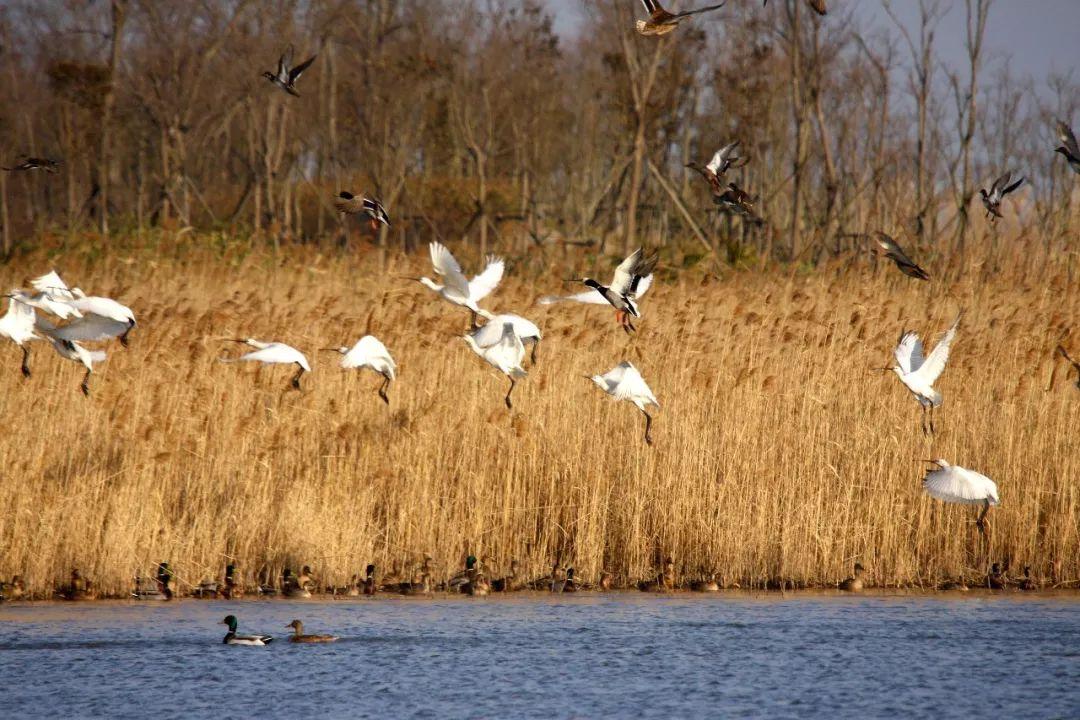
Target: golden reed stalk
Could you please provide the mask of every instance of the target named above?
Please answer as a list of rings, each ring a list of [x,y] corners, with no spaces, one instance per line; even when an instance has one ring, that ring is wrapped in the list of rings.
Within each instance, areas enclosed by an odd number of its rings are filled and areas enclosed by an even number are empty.
[[[1059,587],[1080,578],[1080,396],[1053,350],[1071,320],[1080,323],[1080,296],[1062,264],[1018,273],[971,270],[955,282],[916,283],[885,265],[820,270],[814,275],[730,273],[721,280],[697,270],[665,271],[644,301],[638,336],[626,337],[603,307],[533,305],[538,295],[565,290],[562,279],[591,265],[583,256],[535,277],[519,257],[486,306],[527,315],[545,330],[538,365],[517,389],[513,414],[502,405],[506,383],[459,340],[468,315],[397,275],[430,272],[425,255],[357,258],[288,249],[278,256],[198,253],[169,258],[138,251],[130,259],[27,258],[0,269],[5,288],[56,266],[70,282],[130,304],[140,318],[128,351],[113,343],[86,400],[77,392],[82,370],[36,342],[31,381],[21,380],[17,347],[4,345],[0,378],[0,579],[21,572],[36,595],[47,595],[76,565],[105,592],[125,593],[133,577],[168,559],[184,583],[220,576],[230,558],[252,584],[259,569],[310,564],[322,581],[342,585],[369,562],[406,573],[427,554],[449,575],[467,553],[488,557],[493,577],[518,557],[526,576],[542,576],[557,557],[591,580],[606,568],[623,584],[655,573],[663,557],[672,556],[684,579],[714,571],[723,586],[834,585],[858,559],[878,586],[932,587],[946,577],[984,578],[988,563],[1001,560]],[[939,387],[946,397],[933,441],[920,433],[918,405],[891,373],[880,373],[902,328],[915,329],[932,344],[963,305],[967,312]],[[998,481],[1003,505],[990,513],[990,533],[981,541],[971,508],[943,505],[921,493],[922,459],[937,457],[974,468]],[[607,370],[623,358],[634,361],[661,401],[652,450],[643,444],[641,415],[632,407],[609,400],[581,376]],[[368,329],[386,342],[401,368],[388,409],[375,395],[379,377],[338,370],[338,359],[315,348],[352,343]],[[218,339],[246,336],[295,344],[316,364],[300,392],[285,392],[290,369],[218,364],[239,349]],[[590,268],[607,276],[614,261],[602,257]],[[467,268],[479,261],[473,252],[459,249]]]

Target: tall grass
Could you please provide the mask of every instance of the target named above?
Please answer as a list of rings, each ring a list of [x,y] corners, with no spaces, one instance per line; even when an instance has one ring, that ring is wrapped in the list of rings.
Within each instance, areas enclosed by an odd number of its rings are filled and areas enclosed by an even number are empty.
[[[676,272],[674,254],[646,301],[637,336],[624,336],[605,308],[533,305],[537,295],[559,290],[571,267],[608,274],[614,259],[572,256],[544,270],[520,257],[487,305],[537,320],[545,334],[538,365],[517,389],[512,414],[502,405],[506,383],[459,340],[468,316],[398,275],[427,271],[426,254],[349,257],[296,249],[279,255],[208,252],[28,258],[0,269],[0,281],[11,287],[55,265],[70,282],[130,304],[140,318],[129,349],[112,346],[86,400],[76,391],[82,370],[36,343],[31,381],[21,380],[15,346],[0,348],[0,578],[21,572],[36,593],[46,593],[76,566],[108,592],[125,591],[132,576],[168,559],[187,583],[214,576],[233,558],[250,584],[259,569],[310,564],[326,582],[342,584],[367,563],[407,571],[426,554],[447,574],[469,553],[493,557],[494,575],[513,558],[538,577],[558,557],[588,579],[607,569],[624,583],[650,574],[670,555],[684,577],[715,572],[723,585],[827,585],[845,576],[857,559],[878,586],[932,586],[946,577],[978,577],[992,561],[1006,561],[1054,584],[1080,577],[1080,396],[1051,352],[1070,321],[1080,318],[1080,297],[1064,265],[1052,259],[1021,272],[972,265],[953,282],[920,283],[863,262],[809,274]],[[901,329],[915,329],[932,344],[962,306],[967,311],[940,387],[945,397],[934,439],[919,430],[919,406],[885,366]],[[998,481],[1003,506],[991,511],[989,535],[979,538],[972,508],[944,505],[921,493],[922,460],[939,457],[979,470]],[[642,443],[643,419],[632,405],[610,401],[582,376],[605,371],[625,358],[636,363],[660,400],[653,449]],[[384,340],[401,367],[388,409],[376,396],[377,377],[338,370],[336,358],[315,348],[350,344],[368,330]],[[286,392],[290,370],[218,363],[239,350],[219,338],[248,336],[294,343],[316,363],[301,392]]]

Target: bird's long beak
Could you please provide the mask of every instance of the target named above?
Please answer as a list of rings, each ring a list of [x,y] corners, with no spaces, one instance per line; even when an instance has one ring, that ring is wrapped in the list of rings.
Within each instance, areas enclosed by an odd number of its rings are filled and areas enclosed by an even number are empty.
[[[420,278],[419,277],[411,276],[398,275],[397,278],[419,282]]]
[[[246,339],[228,338],[224,338],[223,341],[233,342],[241,344],[246,344]]]
[[[891,370],[893,368],[889,367],[883,367],[879,368],[872,368],[868,371],[873,372],[887,372]]]
[[[327,352],[339,352],[338,348],[319,348],[318,350],[320,351]]]

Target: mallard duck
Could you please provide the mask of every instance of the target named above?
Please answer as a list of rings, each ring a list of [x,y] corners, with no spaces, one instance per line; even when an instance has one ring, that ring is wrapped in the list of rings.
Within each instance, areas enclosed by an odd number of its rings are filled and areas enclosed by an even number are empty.
[[[650,283],[644,281],[651,277],[658,262],[658,254],[644,256],[642,248],[638,248],[617,266],[610,285],[606,286],[591,277],[581,278],[580,282],[593,290],[616,310],[616,320],[628,335],[636,330],[629,317],[640,318],[637,301],[639,295],[644,293]]]
[[[21,575],[14,575],[11,580],[6,589],[6,598],[9,600],[21,600],[25,595],[25,584]]]
[[[553,566],[550,578],[549,587],[550,592],[556,593],[560,593],[564,592],[568,577],[568,572],[557,563]]]
[[[664,590],[669,591],[676,590],[677,582],[674,561],[669,557],[664,560],[663,569],[660,579],[663,585]]]
[[[237,568],[233,563],[226,566],[224,578],[224,586],[220,591],[221,596],[226,599],[238,599],[243,597],[244,593],[244,589],[243,585],[239,580],[239,576]]]
[[[43,170],[48,173],[52,174],[56,174],[61,161],[45,158],[27,157],[23,160],[12,167],[3,167],[2,169],[6,171],[22,171]]]
[[[575,571],[573,567],[568,567],[566,570],[566,576],[563,589],[563,593],[571,593],[576,592],[580,589],[576,578],[575,577]]]
[[[312,635],[303,633],[303,624],[299,619],[295,619],[285,628],[294,630],[294,634],[290,636],[289,641],[295,643],[327,643],[336,641],[340,638],[332,635]]]
[[[158,584],[155,582],[148,587],[149,579],[136,575],[134,579],[134,588],[131,594],[132,598],[143,601],[164,601],[169,599],[161,590]]]
[[[740,141],[736,140],[716,151],[708,164],[703,167],[694,161],[689,163],[685,166],[700,173],[708,182],[714,196],[720,196],[725,192],[720,180],[728,170],[747,164],[745,160],[737,155],[737,149]]]
[[[236,632],[238,624],[237,618],[233,615],[227,615],[222,622],[228,626],[229,630],[223,640],[223,644],[233,645],[264,646],[272,642],[273,637],[269,635],[240,635]]]
[[[882,232],[877,232],[874,237],[875,245],[882,255],[894,261],[899,270],[908,276],[921,280],[929,280],[928,274],[913,261],[909,257],[893,238]]]
[[[296,97],[301,97],[295,88],[295,84],[306,69],[313,63],[318,55],[314,55],[296,67],[292,67],[293,51],[291,44],[280,57],[276,73],[268,71],[263,73],[263,77],[282,90]]]
[[[839,584],[839,589],[850,592],[861,592],[864,587],[864,567],[860,564],[855,562],[853,577],[847,578]]]
[[[1026,180],[1022,177],[1010,186],[1011,172],[1005,172],[993,182],[989,191],[983,188],[979,190],[980,198],[987,212],[986,217],[991,219],[992,223],[1003,217],[1000,212],[1000,206],[1005,196],[1013,192],[1021,186]]]
[[[163,595],[164,599],[169,600],[173,598],[176,586],[174,576],[168,562],[161,562],[158,567],[156,576],[156,580],[159,592]]]
[[[377,588],[375,577],[376,568],[374,564],[368,564],[365,570],[365,578],[363,584],[363,595],[375,595]]]
[[[300,578],[293,574],[290,568],[285,568],[282,577],[282,591],[285,597],[297,599],[305,599],[311,597],[311,593],[305,585],[300,582]]]
[[[942,591],[947,591],[968,592],[969,588],[962,578],[961,579],[946,581],[939,585],[938,589]]]
[[[1031,576],[1030,570],[1030,566],[1024,566],[1023,576],[1016,581],[1016,584],[1019,589],[1025,591],[1032,591],[1040,589],[1040,584],[1036,579]]]
[[[742,216],[749,221],[758,225],[764,224],[764,220],[756,213],[755,206],[758,200],[758,196],[752,196],[734,182],[730,182],[720,195],[714,195],[714,204],[719,205],[722,211]]]
[[[660,36],[672,32],[682,20],[693,15],[707,12],[722,8],[727,3],[725,2],[696,9],[673,13],[664,9],[658,0],[642,0],[642,4],[649,15],[649,21],[636,20],[636,29],[642,36]]]
[[[987,577],[987,586],[992,589],[1007,589],[1011,583],[1007,573],[1007,565],[1004,567],[995,561],[992,565]]]
[[[705,578],[700,579],[691,583],[690,590],[697,592],[718,592],[720,588],[715,579],[715,574],[712,574]]]
[[[490,583],[482,571],[476,571],[468,583],[462,586],[462,591],[471,596],[485,596],[489,594],[491,587]]]
[[[496,592],[509,592],[518,590],[521,586],[521,582],[519,578],[519,564],[516,559],[512,559],[510,563],[508,574],[501,578],[491,580],[492,590]]]
[[[612,589],[613,583],[613,578],[611,572],[603,571],[600,577],[598,588],[603,591],[608,591]]]
[[[665,590],[662,574],[658,574],[656,578],[649,580],[642,580],[637,583],[637,587],[640,591],[647,592],[664,592]]]
[[[1062,145],[1056,148],[1055,152],[1059,153],[1065,157],[1069,166],[1075,173],[1080,174],[1080,147],[1072,130],[1064,121],[1057,120],[1057,130]]]
[[[92,582],[82,577],[78,569],[73,569],[71,575],[70,584],[66,587],[59,591],[60,596],[67,600],[75,601],[90,600],[95,599],[95,594],[92,588]]]
[[[399,585],[399,592],[405,595],[415,596],[420,595],[427,595],[431,593],[431,587],[430,574],[425,570],[421,570],[419,581],[404,582]]]
[[[374,233],[378,232],[380,225],[391,226],[389,217],[385,209],[379,200],[356,196],[346,191],[340,191],[334,201],[335,208],[341,213],[350,215],[363,213],[368,219],[370,230]]]

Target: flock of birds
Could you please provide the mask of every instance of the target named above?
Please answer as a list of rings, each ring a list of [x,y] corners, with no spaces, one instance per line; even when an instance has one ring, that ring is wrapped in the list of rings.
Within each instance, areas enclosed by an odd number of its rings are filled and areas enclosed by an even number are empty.
[[[81,364],[86,371],[79,388],[87,396],[94,365],[105,360],[104,351],[87,349],[82,343],[106,342],[116,338],[125,346],[136,323],[134,311],[113,299],[88,295],[78,288],[70,288],[54,270],[29,282],[32,289],[15,289],[8,293],[8,309],[0,321],[0,335],[22,349],[21,373],[31,378],[29,343],[44,338],[62,358]],[[529,376],[525,366],[526,346],[531,346],[530,362],[535,365],[542,336],[538,325],[515,313],[494,314],[480,305],[498,287],[505,270],[505,260],[491,255],[483,269],[469,280],[454,255],[438,241],[429,245],[431,264],[438,281],[425,277],[413,278],[447,302],[471,312],[471,330],[462,339],[478,357],[509,379],[504,405],[512,409],[512,394],[518,382]],[[563,302],[611,306],[619,326],[628,334],[636,331],[633,320],[641,317],[640,301],[653,283],[657,254],[646,255],[640,247],[617,266],[607,286],[590,277],[579,278],[586,290],[571,295],[541,297],[543,306]],[[942,394],[933,387],[944,370],[959,326],[962,311],[928,356],[917,333],[903,332],[894,351],[895,364],[882,370],[892,370],[921,406],[923,434],[934,435],[934,409],[942,405]],[[984,475],[937,458],[923,480],[926,493],[947,502],[982,505],[976,526],[984,533],[987,511],[1000,503],[996,484]],[[764,222],[755,209],[756,198],[730,180],[724,182],[728,173],[749,163],[735,140],[717,151],[706,165],[691,163],[686,166],[704,176],[717,208],[759,224]],[[606,372],[589,378],[610,397],[633,404],[645,417],[644,442],[653,444],[651,409],[661,405],[638,369],[625,359]],[[381,340],[367,334],[350,347],[320,348],[341,355],[340,367],[347,370],[368,370],[382,377],[377,394],[387,404],[398,366]],[[299,390],[303,375],[313,370],[304,353],[288,344],[247,338],[234,340],[252,351],[222,362],[249,362],[296,367],[289,384]],[[666,35],[692,15],[719,9],[724,3],[676,13],[665,10],[657,0],[641,0],[650,18],[636,23],[638,32],[647,36]],[[387,211],[378,200],[342,190],[333,202],[340,214],[365,216],[373,232],[391,223]],[[283,92],[300,97],[295,85],[317,56],[294,66],[292,46],[280,56],[276,70],[262,75]],[[928,281],[929,275],[887,234],[876,232],[873,246],[909,277]],[[1005,172],[979,194],[991,223],[1000,218],[1003,199],[1023,185],[1024,177],[1012,182],[1012,172]],[[1060,120],[1056,126],[1062,144],[1054,151],[1063,155],[1073,171],[1080,175],[1080,148],[1070,127]],[[28,157],[4,171],[57,171],[60,160]],[[824,0],[805,0],[819,16],[827,13]],[[1080,372],[1063,347],[1057,350]],[[234,617],[229,634],[236,636]]]

